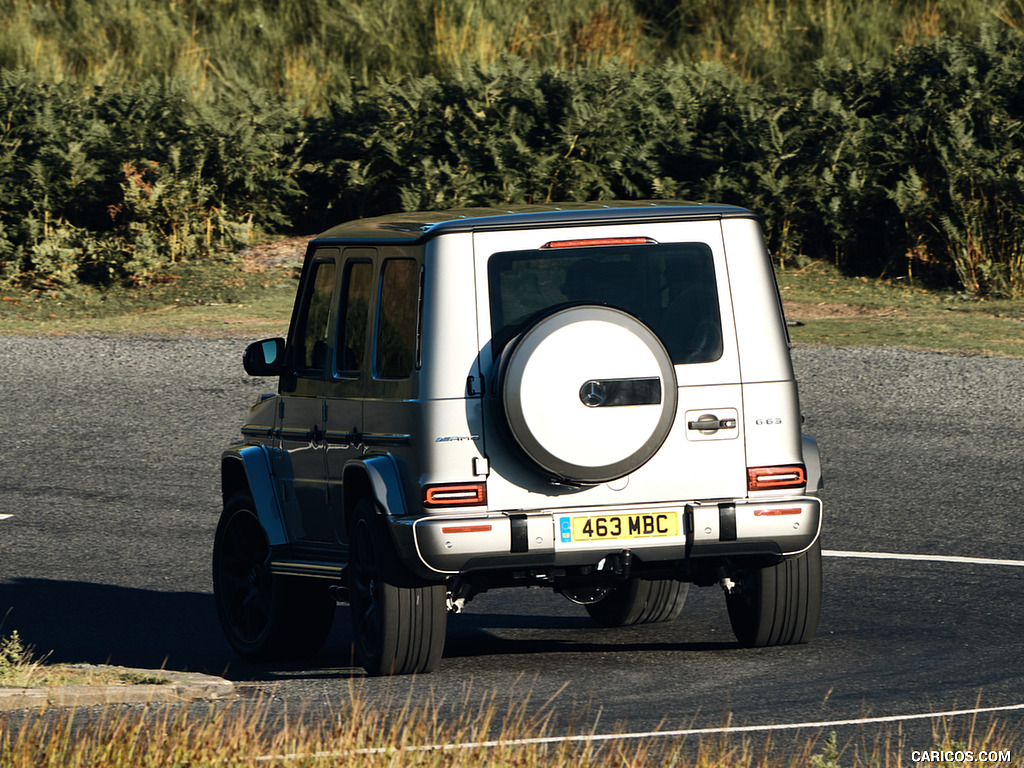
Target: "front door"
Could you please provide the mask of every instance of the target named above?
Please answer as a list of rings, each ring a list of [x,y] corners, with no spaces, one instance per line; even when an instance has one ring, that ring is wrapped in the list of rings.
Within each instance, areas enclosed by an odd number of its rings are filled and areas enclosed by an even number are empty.
[[[291,540],[307,542],[328,542],[332,539],[327,510],[325,394],[327,372],[332,356],[335,297],[338,249],[320,249],[315,255],[302,288],[302,298],[290,341],[290,362],[293,374],[282,382],[280,401],[280,444],[287,458],[285,467],[279,470],[286,521]]]

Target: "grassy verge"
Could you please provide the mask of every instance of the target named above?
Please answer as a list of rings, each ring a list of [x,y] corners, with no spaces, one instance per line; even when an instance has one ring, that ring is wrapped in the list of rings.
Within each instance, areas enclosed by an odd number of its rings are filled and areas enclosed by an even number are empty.
[[[728,733],[698,736],[675,735],[588,740],[586,726],[558,731],[549,724],[553,702],[529,715],[529,695],[499,706],[496,694],[473,700],[468,693],[453,717],[440,717],[436,710],[440,703],[407,704],[396,717],[391,707],[377,705],[354,684],[340,709],[305,717],[299,712],[272,718],[262,700],[204,709],[149,707],[143,710],[108,709],[87,714],[87,728],[74,713],[53,711],[29,716],[0,715],[0,768],[35,768],[40,765],[79,767],[102,765],[111,768],[146,765],[357,766],[450,767],[517,766],[521,768],[639,768],[643,766],[690,766],[694,768],[897,768],[911,763],[914,748],[950,754],[950,760],[929,758],[927,764],[947,766],[967,764],[954,756],[995,752],[996,756],[979,764],[1023,766],[1019,737],[997,723],[937,721],[928,745],[907,745],[898,731],[866,732],[845,744],[834,733],[758,739]]]
[[[826,263],[815,262],[803,269],[778,272],[779,284],[788,319],[799,324],[789,328],[793,342],[841,345],[871,345],[916,347],[961,353],[1024,357],[1024,300],[981,300],[948,291],[934,291],[896,281],[844,277]]]
[[[247,272],[241,264],[210,263],[203,265],[176,265],[174,272],[153,285],[139,289],[115,288],[104,290],[80,286],[42,289],[25,292],[0,292],[0,336],[28,335],[112,334],[123,335],[182,335],[263,337],[280,336],[286,333],[297,282],[297,269],[293,263],[262,272]]]
[[[258,272],[239,263],[177,268],[175,275],[146,289],[120,289],[104,292],[82,288],[34,291],[30,293],[0,293],[0,335],[57,335],[80,334],[162,335],[263,338],[286,333],[297,282],[297,263],[294,259]],[[845,277],[825,262],[814,262],[803,269],[779,271],[778,278],[788,318],[797,324],[789,328],[793,342],[810,344],[907,346],[971,354],[1024,357],[1024,300],[981,300],[948,291],[935,291],[894,281]]]
[[[98,667],[94,665],[46,664],[46,657],[35,657],[31,648],[24,645],[18,633],[14,631],[8,636],[0,637],[0,688],[18,688],[64,686],[86,686],[116,684],[134,685],[139,684],[165,684],[167,679],[128,669],[105,667]]]

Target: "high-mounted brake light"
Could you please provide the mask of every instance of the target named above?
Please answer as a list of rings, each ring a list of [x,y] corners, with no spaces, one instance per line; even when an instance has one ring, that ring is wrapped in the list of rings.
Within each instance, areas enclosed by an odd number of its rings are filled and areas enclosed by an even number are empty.
[[[486,503],[486,485],[482,483],[442,485],[427,486],[423,487],[423,502],[425,506],[437,507],[442,506],[446,507],[455,506],[478,506]]]
[[[540,249],[548,249],[597,246],[620,245],[656,244],[656,241],[648,237],[621,237],[619,238],[600,238],[553,241],[544,244]]]
[[[806,473],[803,465],[788,465],[773,467],[748,468],[748,491],[754,491],[799,488],[806,486]]]

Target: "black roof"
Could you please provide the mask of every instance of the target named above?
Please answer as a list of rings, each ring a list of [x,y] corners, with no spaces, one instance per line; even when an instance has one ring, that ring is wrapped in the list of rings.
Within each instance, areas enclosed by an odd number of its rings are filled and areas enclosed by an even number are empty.
[[[398,213],[379,217],[353,220],[329,229],[318,236],[317,240],[390,242],[409,244],[450,232],[534,228],[574,225],[589,225],[603,222],[614,223],[733,218],[757,218],[756,214],[744,208],[735,206],[674,201],[600,201],[596,202],[509,206],[502,208],[471,208],[429,212]]]

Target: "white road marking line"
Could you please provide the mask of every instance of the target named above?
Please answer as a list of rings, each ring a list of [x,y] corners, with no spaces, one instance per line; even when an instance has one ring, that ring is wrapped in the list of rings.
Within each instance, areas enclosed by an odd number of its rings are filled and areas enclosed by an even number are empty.
[[[998,559],[935,555],[892,553],[823,550],[821,555],[830,557],[893,560],[899,560],[950,563],[1019,567],[1024,567],[1024,561],[1018,560]]]
[[[0,514],[0,521],[13,517],[13,515],[9,514]]]
[[[591,744],[612,741],[763,732],[809,729],[820,729],[847,726],[879,724],[929,719],[935,719],[1024,710],[1024,703],[1012,705],[901,715],[762,725],[717,727],[611,734],[598,734],[556,737],[547,737],[413,746],[401,748],[373,748],[348,752],[328,751],[313,753],[295,753],[284,755],[266,755],[257,757],[258,761],[340,757],[352,754],[379,754],[403,751],[424,751],[466,749],[570,743],[584,743]]]

